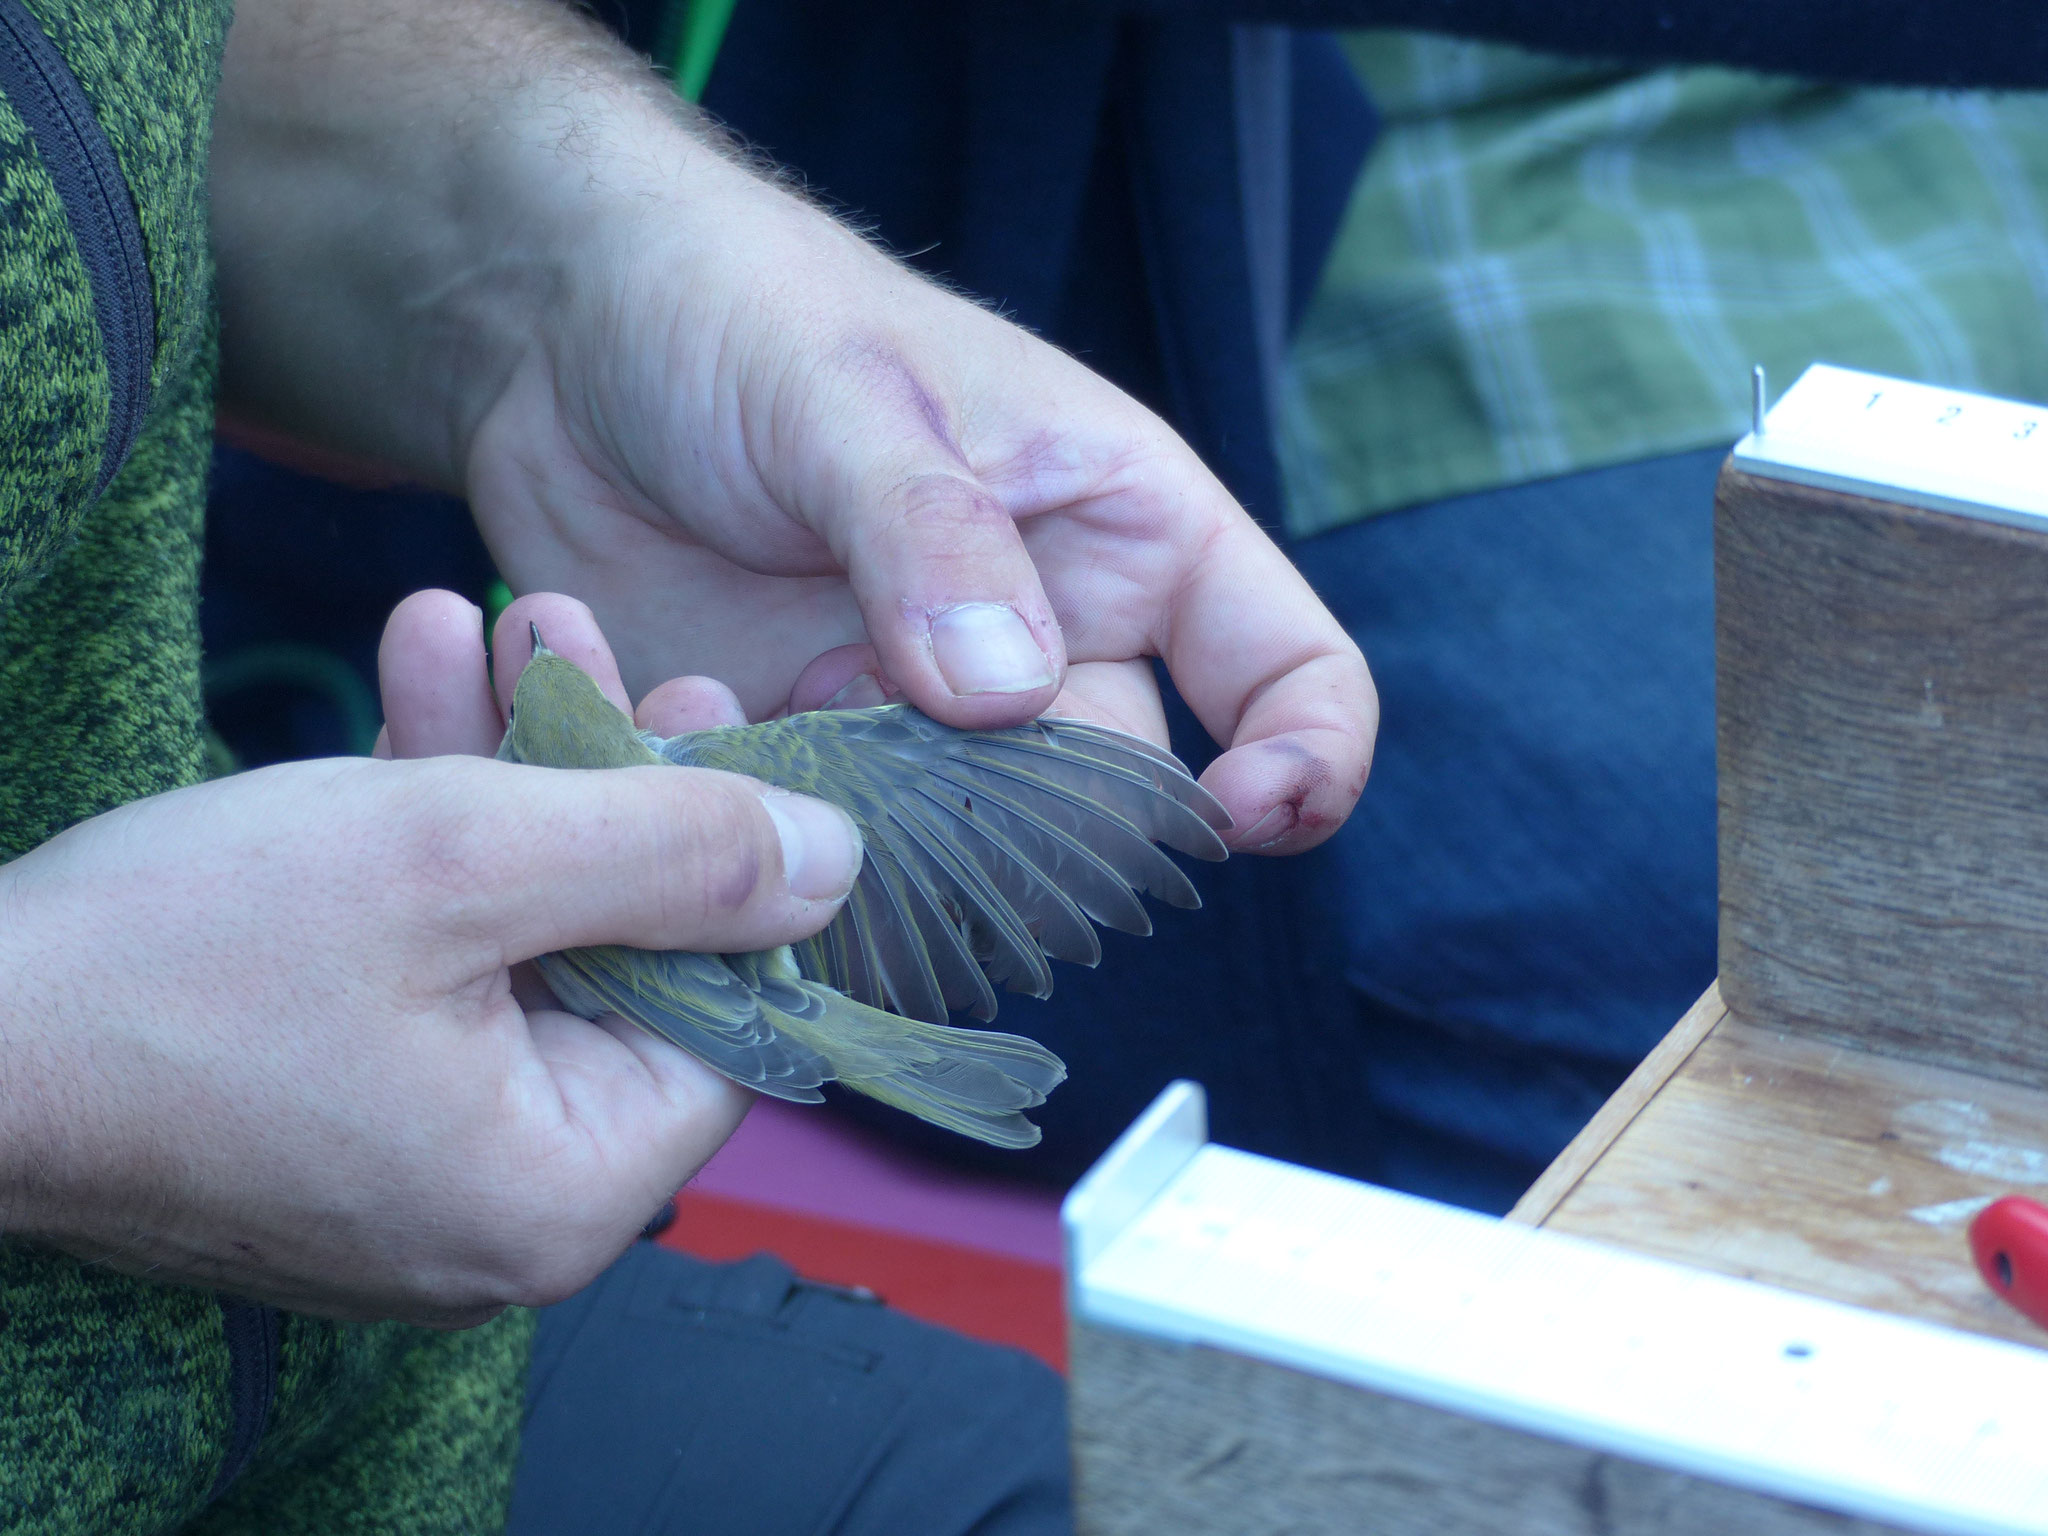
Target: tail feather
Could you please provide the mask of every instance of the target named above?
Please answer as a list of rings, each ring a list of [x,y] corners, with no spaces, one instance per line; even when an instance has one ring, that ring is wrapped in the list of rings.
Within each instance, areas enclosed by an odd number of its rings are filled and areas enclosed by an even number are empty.
[[[779,1027],[800,1037],[827,1058],[843,1085],[945,1128],[1001,1147],[1020,1148],[1037,1144],[1042,1133],[1021,1111],[1039,1106],[1067,1074],[1058,1056],[1029,1038],[994,1031],[938,1025],[874,1009],[816,982],[795,982],[811,1006],[794,1013],[777,1009]]]
[[[1040,1128],[1019,1111],[999,1111],[944,1095],[929,1084],[908,1075],[873,1079],[840,1079],[845,1086],[940,1127],[1006,1149],[1023,1149],[1037,1145],[1043,1136]]]

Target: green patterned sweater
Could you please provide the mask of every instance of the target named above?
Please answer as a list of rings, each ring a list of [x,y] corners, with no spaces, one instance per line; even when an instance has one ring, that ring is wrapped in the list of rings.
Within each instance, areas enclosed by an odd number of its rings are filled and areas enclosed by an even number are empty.
[[[96,498],[115,399],[89,271],[25,104],[0,96],[0,658],[0,859],[13,858],[85,816],[201,777],[197,577],[215,373],[205,183],[212,100],[230,7],[226,0],[28,0],[27,9],[83,88],[134,201],[155,309],[150,406],[125,468]],[[242,1475],[215,1493],[248,1392],[231,1391],[235,1360],[221,1297],[135,1280],[17,1241],[0,1240],[0,1533],[307,1532],[480,1533],[503,1528],[531,1328],[529,1313],[461,1334],[272,1317],[268,1414]]]

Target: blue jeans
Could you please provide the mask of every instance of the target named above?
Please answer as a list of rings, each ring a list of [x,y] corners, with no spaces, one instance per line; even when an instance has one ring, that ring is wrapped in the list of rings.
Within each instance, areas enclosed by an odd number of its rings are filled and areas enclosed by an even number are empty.
[[[1192,872],[1207,904],[1201,913],[1160,912],[1154,938],[1109,936],[1097,972],[1058,967],[1051,1001],[1004,1000],[998,1024],[1038,1036],[1067,1058],[1073,1073],[1040,1113],[1047,1142],[1029,1154],[991,1154],[877,1112],[854,1112],[952,1158],[1060,1178],[1076,1176],[1171,1077],[1192,1076],[1207,1084],[1216,1140],[1483,1209],[1505,1210],[1715,975],[1715,895],[1711,507],[1720,449],[1591,471],[1388,514],[1295,546],[1291,554],[1369,657],[1382,698],[1383,725],[1371,778],[1355,815],[1325,849],[1296,860],[1239,859]]]
[[[1716,913],[1711,543],[1713,482],[1724,452],[1713,450],[1578,474],[1401,512],[1303,544],[1295,557],[1372,662],[1384,705],[1380,748],[1362,804],[1335,843],[1359,1074],[1384,1129],[1377,1178],[1392,1185],[1497,1210],[1514,1199],[1714,977]]]

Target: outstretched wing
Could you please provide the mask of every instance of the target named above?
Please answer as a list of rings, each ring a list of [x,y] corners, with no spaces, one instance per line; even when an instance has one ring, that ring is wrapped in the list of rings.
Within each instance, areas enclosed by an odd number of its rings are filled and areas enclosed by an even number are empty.
[[[1210,861],[1226,857],[1217,831],[1230,825],[1229,815],[1169,754],[1139,739],[1084,722],[1051,718],[1007,730],[958,732],[905,705],[809,713],[757,725],[694,733],[650,744],[672,763],[737,771],[838,804],[856,818],[868,846],[862,873],[839,919],[795,950],[803,973],[865,1002],[937,1024],[954,1008],[986,1021],[997,1012],[993,983],[1041,998],[1052,990],[1048,956],[1093,966],[1102,954],[1092,922],[1140,935],[1152,931],[1139,892],[1186,909],[1201,904],[1191,882],[1155,843]]]
[[[765,1011],[753,977],[743,977],[721,956],[678,951],[658,952],[607,946],[569,950],[541,956],[537,966],[565,1008],[589,1019],[611,1011],[690,1052],[734,1080],[757,1091],[795,1102],[822,1102],[819,1084],[834,1078],[834,1068],[815,1047],[778,1028]]]

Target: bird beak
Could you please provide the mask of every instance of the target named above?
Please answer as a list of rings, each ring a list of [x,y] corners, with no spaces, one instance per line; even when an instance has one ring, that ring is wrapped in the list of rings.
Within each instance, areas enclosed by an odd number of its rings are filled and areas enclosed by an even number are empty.
[[[532,656],[538,657],[544,654],[553,654],[546,645],[536,623],[529,623],[532,645]]]

